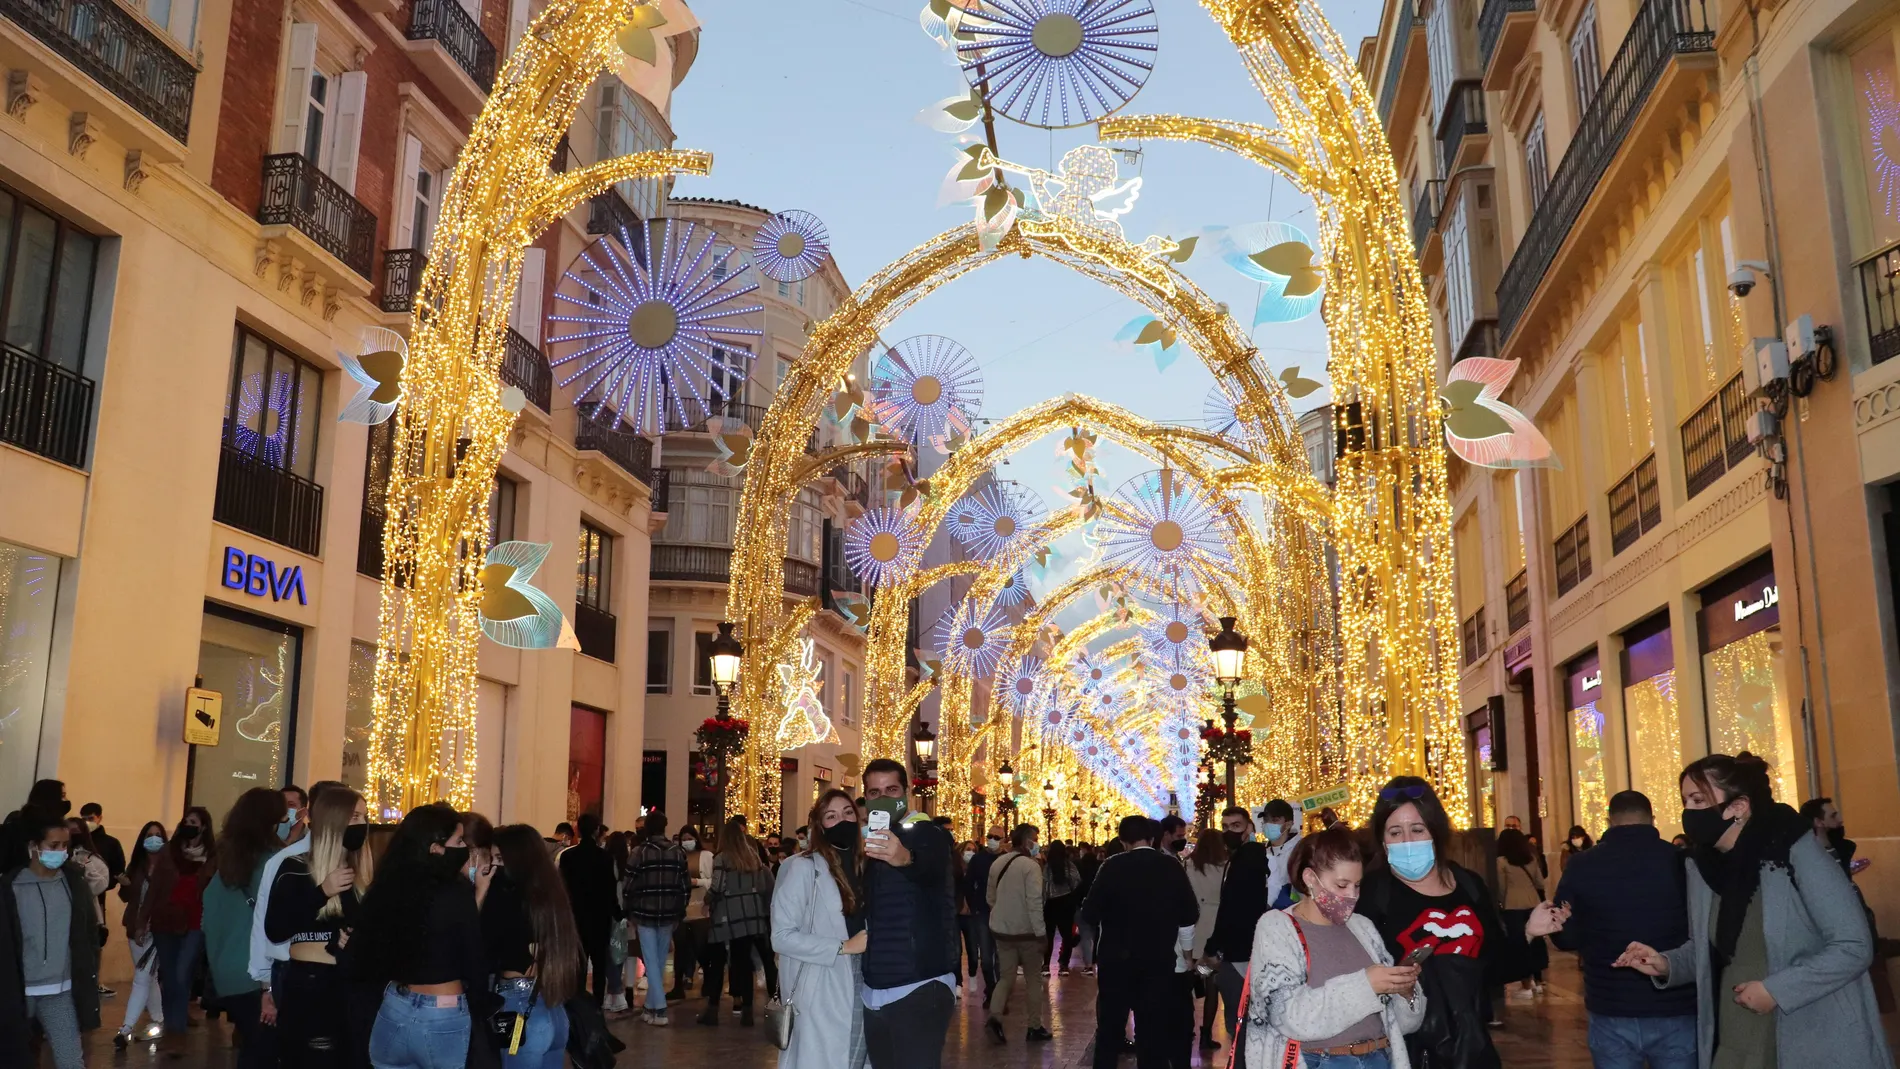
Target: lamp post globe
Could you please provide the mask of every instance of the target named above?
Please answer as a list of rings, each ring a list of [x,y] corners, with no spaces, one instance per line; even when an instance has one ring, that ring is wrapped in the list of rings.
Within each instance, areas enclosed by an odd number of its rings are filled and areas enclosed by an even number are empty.
[[[1229,804],[1235,802],[1234,765],[1232,750],[1232,738],[1237,717],[1234,692],[1241,679],[1248,643],[1248,639],[1235,630],[1236,617],[1220,617],[1221,630],[1210,639],[1209,643],[1215,664],[1215,678],[1222,691],[1222,715],[1227,748],[1225,762],[1225,787]]]

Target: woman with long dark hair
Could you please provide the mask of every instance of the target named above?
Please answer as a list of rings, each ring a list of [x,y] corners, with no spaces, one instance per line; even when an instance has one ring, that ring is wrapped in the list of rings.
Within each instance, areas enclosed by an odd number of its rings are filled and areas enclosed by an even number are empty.
[[[282,1060],[285,1069],[320,1069],[346,1061],[347,1053],[367,1046],[351,1029],[349,969],[344,964],[359,906],[373,879],[373,854],[367,847],[367,807],[362,795],[346,787],[326,787],[309,805],[309,852],[283,860],[267,900],[264,934],[272,943],[286,943],[288,955],[273,990]]]
[[[1206,827],[1198,833],[1192,855],[1185,866],[1199,909],[1192,947],[1197,955],[1202,953],[1213,930],[1219,911],[1221,890],[1227,874],[1229,858],[1225,831],[1220,827]],[[1214,973],[1196,977],[1196,987],[1203,1000],[1199,1046],[1204,1052],[1218,1049],[1221,1045],[1214,1037],[1214,1023],[1219,1009],[1219,996]]]
[[[274,1069],[278,1064],[274,1034],[262,1021],[262,986],[250,976],[248,967],[251,929],[265,860],[284,844],[276,831],[287,811],[284,791],[259,786],[240,795],[225,818],[215,872],[203,891],[203,931],[212,989],[242,1040],[238,1058],[239,1069]]]
[[[1070,849],[1060,839],[1050,843],[1044,857],[1044,888],[1045,950],[1040,967],[1045,975],[1050,971],[1056,943],[1060,937],[1060,976],[1068,975],[1076,938],[1075,917],[1081,903],[1081,876]]]
[[[1527,835],[1519,829],[1507,828],[1497,834],[1496,849],[1499,862],[1499,905],[1502,918],[1508,926],[1521,929],[1526,925],[1530,913],[1547,897],[1543,878],[1536,866],[1535,852]],[[1529,946],[1531,973],[1511,993],[1512,997],[1531,998],[1542,988],[1542,975],[1549,963],[1549,951],[1542,938],[1532,940]]]
[[[701,1025],[717,1025],[721,968],[730,970],[729,990],[744,1025],[752,1026],[754,989],[753,954],[756,949],[770,962],[771,951],[765,941],[770,932],[768,910],[775,883],[758,843],[747,834],[744,815],[734,815],[722,831],[708,896],[712,918],[711,941],[724,951],[707,962],[707,1010],[697,1019]],[[768,992],[773,986],[768,976]]]
[[[465,875],[469,854],[461,816],[441,803],[416,807],[404,816],[379,864],[375,886],[362,899],[350,942],[361,976],[385,987],[369,1043],[370,1060],[379,1069],[463,1069],[468,1059],[472,1021],[485,1020],[496,1001],[490,990],[474,886]]]
[[[155,857],[148,893],[143,898],[138,928],[151,931],[156,945],[161,987],[166,1046],[175,1051],[182,1048],[187,1024],[193,977],[203,949],[202,895],[216,868],[215,830],[211,815],[203,806],[188,807],[169,843]]]
[[[1703,1069],[1826,1064],[1832,1069],[1893,1069],[1869,972],[1874,946],[1861,899],[1845,873],[1812,833],[1812,822],[1772,797],[1768,765],[1745,750],[1736,756],[1713,754],[1687,765],[1679,781],[1684,808],[1681,822],[1691,847],[1687,878],[1689,940],[1665,951],[1633,942],[1613,965],[1634,968],[1668,986],[1696,985],[1699,1064]]]
[[[481,906],[482,939],[494,980],[494,989],[507,1011],[524,1017],[519,1047],[511,1054],[503,1047],[503,1064],[511,1069],[561,1069],[569,1032],[565,1003],[583,992],[587,961],[574,921],[566,889],[538,831],[528,825],[506,825],[493,832],[494,859],[499,862]]]
[[[1574,855],[1594,847],[1594,841],[1585,828],[1580,825],[1573,825],[1570,829],[1565,842],[1561,845],[1559,857],[1560,872],[1567,867],[1568,862]]]
[[[1488,1032],[1488,987],[1516,981],[1529,974],[1528,941],[1561,928],[1566,913],[1547,902],[1539,903],[1521,929],[1504,924],[1482,877],[1450,860],[1451,823],[1431,784],[1415,776],[1398,776],[1386,783],[1372,811],[1371,832],[1375,848],[1355,910],[1373,920],[1395,962],[1421,946],[1433,947],[1420,970],[1419,986],[1428,999],[1423,1025],[1405,1037],[1410,1065],[1423,1069],[1496,1069],[1501,1064]]]
[[[706,953],[711,922],[705,900],[710,884],[714,852],[711,836],[688,824],[678,835],[678,841],[685,854],[690,887],[686,916],[674,933],[674,976],[667,997],[670,1002],[689,998],[691,982]],[[702,984],[702,995],[708,993]]]
[[[789,1047],[779,1055],[779,1069],[860,1069],[866,1060],[859,981],[860,958],[867,941],[861,916],[863,848],[853,796],[843,790],[833,789],[822,794],[812,808],[805,848],[782,862],[772,902],[771,949],[785,956],[784,993],[798,1015]]]
[[[145,908],[156,856],[167,846],[167,832],[164,824],[154,821],[145,823],[134,842],[118,895],[125,904],[122,921],[134,970],[133,981],[126,1005],[122,1027],[114,1037],[114,1047],[123,1050],[129,1046],[141,1016],[149,1010],[153,1022],[139,1038],[155,1041],[162,1033],[161,989],[158,978],[158,956],[149,926],[149,913]]]

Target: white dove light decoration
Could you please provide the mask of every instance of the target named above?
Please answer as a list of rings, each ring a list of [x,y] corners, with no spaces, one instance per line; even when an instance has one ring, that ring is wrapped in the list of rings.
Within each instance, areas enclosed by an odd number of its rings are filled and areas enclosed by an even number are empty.
[[[1456,363],[1450,370],[1440,396],[1447,406],[1444,420],[1447,445],[1452,452],[1469,463],[1490,468],[1561,467],[1550,443],[1525,415],[1500,399],[1503,391],[1515,374],[1519,361],[1472,356]]]
[[[344,372],[360,387],[338,413],[338,421],[376,425],[390,419],[403,397],[402,374],[407,358],[407,340],[394,331],[379,327],[364,327],[361,333],[360,353],[354,356],[339,351],[337,355]]]
[[[777,665],[786,710],[774,734],[779,750],[794,750],[817,742],[837,742],[835,732],[818,696],[822,664],[815,659],[815,642],[808,637],[799,641],[799,661],[794,664]]]

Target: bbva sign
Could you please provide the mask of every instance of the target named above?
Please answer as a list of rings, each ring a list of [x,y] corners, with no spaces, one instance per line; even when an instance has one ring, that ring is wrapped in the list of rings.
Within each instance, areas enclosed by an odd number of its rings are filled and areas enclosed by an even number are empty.
[[[301,565],[294,565],[279,569],[275,562],[261,556],[248,553],[236,547],[227,546],[225,551],[222,586],[258,597],[268,596],[274,601],[286,601],[294,594],[299,605],[307,605]]]

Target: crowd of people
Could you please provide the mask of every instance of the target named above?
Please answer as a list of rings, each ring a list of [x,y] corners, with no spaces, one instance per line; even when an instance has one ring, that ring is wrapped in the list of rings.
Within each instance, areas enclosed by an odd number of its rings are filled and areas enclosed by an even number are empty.
[[[617,1015],[663,1028],[698,980],[699,1026],[764,1024],[788,1069],[934,1069],[960,1000],[982,998],[982,1036],[993,1045],[1051,1041],[1050,984],[1077,973],[1095,976],[1094,1067],[1108,1069],[1131,1051],[1141,1069],[1186,1069],[1193,1053],[1259,1069],[1490,1069],[1502,1065],[1491,1037],[1504,998],[1536,998],[1549,962],[1546,940],[1578,955],[1593,1061],[1601,1069],[1765,1069],[1825,1057],[1839,1069],[1893,1069],[1876,998],[1872,917],[1851,879],[1864,868],[1831,799],[1814,799],[1798,810],[1773,799],[1766,765],[1747,753],[1700,758],[1681,773],[1682,837],[1663,842],[1648,797],[1630,790],[1611,797],[1600,839],[1576,827],[1559,848],[1556,877],[1515,816],[1490,843],[1456,834],[1432,784],[1410,776],[1388,782],[1359,830],[1326,813],[1307,823],[1287,801],[1224,809],[1213,828],[1131,814],[1105,845],[1043,840],[1035,824],[987,827],[983,841],[954,842],[949,819],[911,812],[906,767],[884,759],[865,765],[862,796],[824,791],[794,835],[754,837],[742,816],[705,830],[650,811],[637,832],[610,831],[591,813],[542,833],[433,803],[373,830],[363,796],[339,782],[246,791],[219,821],[201,807],[141,827],[129,851],[106,832],[96,803],[71,816],[64,783],[45,779],[0,826],[0,955],[18,967],[0,970],[0,1065],[34,1065],[40,1043],[58,1069],[84,1065],[83,1033],[102,1026],[101,950],[119,929],[133,969],[114,1043],[178,1050],[196,1014],[228,1018],[244,1069],[562,1069],[605,1069],[623,1044],[606,1026]]]

